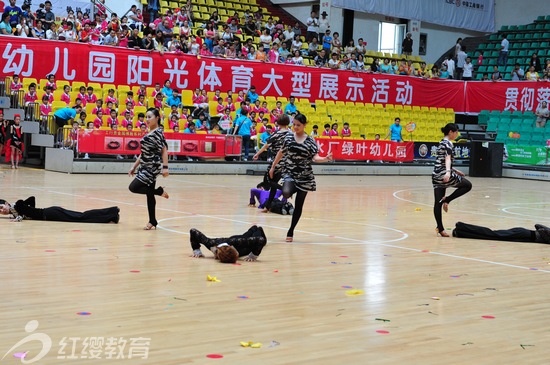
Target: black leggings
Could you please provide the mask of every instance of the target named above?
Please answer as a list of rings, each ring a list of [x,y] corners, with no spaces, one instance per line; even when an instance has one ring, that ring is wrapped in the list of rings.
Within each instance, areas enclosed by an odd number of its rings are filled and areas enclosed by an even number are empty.
[[[433,211],[439,232],[445,230],[442,220],[442,207],[443,203],[449,203],[454,200],[470,191],[472,187],[472,185],[467,179],[463,178],[461,182],[455,186],[456,189],[450,196],[446,197],[444,202],[441,201],[445,196],[446,188],[434,188],[434,197],[435,199]]]
[[[269,196],[267,200],[264,204],[265,209],[270,209],[272,203],[275,198],[278,189],[281,189],[281,187],[278,183],[278,182],[281,178],[281,174],[275,174],[272,180],[269,176],[269,171],[265,173],[264,179],[264,183],[267,183],[270,187],[270,192]]]
[[[147,206],[149,218],[149,223],[154,226],[157,226],[158,222],[157,222],[155,213],[156,203],[155,195],[161,196],[164,191],[162,187],[159,187],[155,189],[154,184],[148,185],[135,178],[129,186],[129,190],[133,193],[140,194],[145,194],[147,197]]]
[[[296,192],[294,211],[292,216],[291,225],[287,233],[287,237],[293,237],[294,230],[301,216],[304,203],[308,192],[297,189],[294,181],[284,181],[282,191],[283,197],[287,199],[291,197]]]

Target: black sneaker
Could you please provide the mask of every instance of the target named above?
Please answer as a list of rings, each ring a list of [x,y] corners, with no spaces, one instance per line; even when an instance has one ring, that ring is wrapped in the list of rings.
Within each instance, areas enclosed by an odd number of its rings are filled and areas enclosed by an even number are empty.
[[[550,227],[545,226],[540,224],[535,224],[535,229],[537,230],[542,229],[546,230],[550,230]]]

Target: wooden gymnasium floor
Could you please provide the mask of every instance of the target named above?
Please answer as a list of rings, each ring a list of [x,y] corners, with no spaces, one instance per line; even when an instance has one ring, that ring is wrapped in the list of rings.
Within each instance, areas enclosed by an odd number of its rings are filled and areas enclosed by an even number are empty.
[[[37,364],[469,364],[548,364],[550,360],[550,247],[542,244],[478,241],[436,237],[431,209],[432,193],[429,177],[318,176],[318,191],[309,195],[293,244],[283,243],[290,218],[261,212],[247,206],[248,190],[261,179],[256,176],[174,176],[162,181],[172,197],[158,202],[159,230],[146,232],[140,229],[146,223],[145,198],[128,193],[129,177],[118,175],[68,175],[29,169],[14,170],[0,169],[1,197],[10,200],[35,195],[40,206],[59,205],[76,210],[119,205],[122,217],[119,226],[33,222],[13,223],[1,218],[0,277],[2,298],[0,311],[0,364],[19,364],[22,352],[31,360],[45,345],[34,337],[53,343],[50,350]],[[546,182],[472,178],[473,192],[452,204],[444,218],[448,230],[458,220],[500,228],[547,223],[550,200]],[[191,259],[188,231],[193,226],[214,237],[243,233],[252,223],[264,226],[270,242],[256,263],[218,264],[208,252],[205,259]],[[240,341],[263,343],[261,348],[241,348]],[[216,276],[221,282],[207,282],[207,275]]]

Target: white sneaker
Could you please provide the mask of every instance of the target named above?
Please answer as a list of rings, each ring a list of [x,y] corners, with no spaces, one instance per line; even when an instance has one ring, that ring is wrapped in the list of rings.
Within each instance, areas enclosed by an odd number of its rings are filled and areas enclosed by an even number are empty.
[[[88,154],[89,153],[85,153],[84,159],[89,159],[90,158]]]
[[[123,156],[119,154],[119,155],[116,156],[116,158],[120,160],[125,158]]]

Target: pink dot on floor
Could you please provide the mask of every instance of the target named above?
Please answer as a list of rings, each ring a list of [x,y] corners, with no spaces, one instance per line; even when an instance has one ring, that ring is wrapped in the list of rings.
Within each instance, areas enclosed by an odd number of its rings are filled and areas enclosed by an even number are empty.
[[[350,256],[344,255],[342,255],[338,257],[342,258],[347,258]]]
[[[154,245],[152,244],[145,244],[144,247],[154,247]]]
[[[376,332],[380,334],[389,334],[389,331],[383,330],[377,330]]]
[[[13,356],[16,358],[20,358],[22,359],[26,357],[27,353],[28,352],[18,352],[13,354]]]
[[[88,316],[92,314],[91,312],[78,312],[76,313],[77,315]]]
[[[130,270],[131,273],[140,273],[140,270]]]
[[[223,355],[217,354],[210,354],[206,355],[207,358],[211,358],[216,359],[223,358]]]
[[[52,249],[49,249],[45,250],[45,252],[55,252],[57,251]]]
[[[72,232],[81,232],[81,230],[72,230]]]
[[[495,317],[491,315],[483,315],[482,318],[487,319],[495,319]]]
[[[234,266],[241,266],[241,264],[239,263],[233,263]]]
[[[428,251],[430,250],[425,250],[427,249],[420,251],[424,253],[430,252]]]

